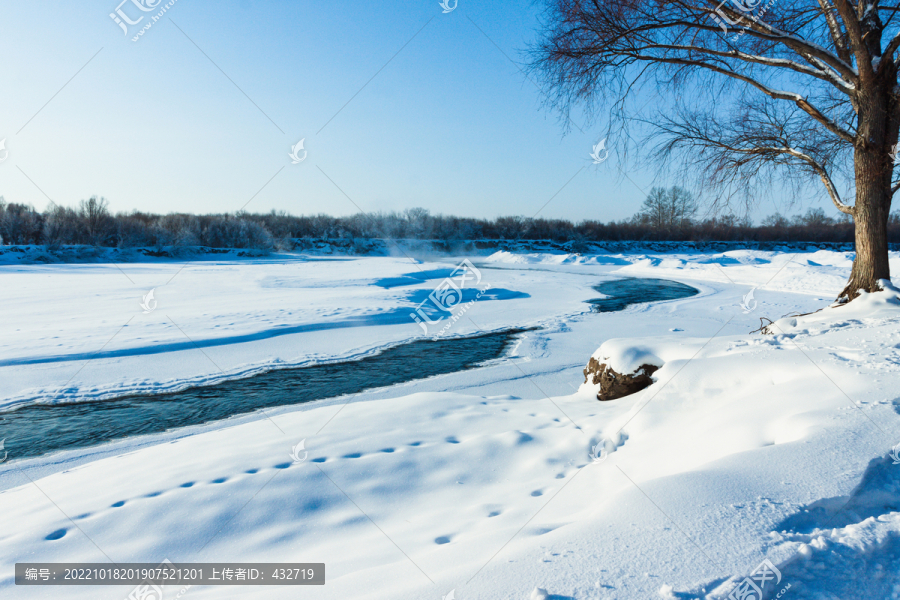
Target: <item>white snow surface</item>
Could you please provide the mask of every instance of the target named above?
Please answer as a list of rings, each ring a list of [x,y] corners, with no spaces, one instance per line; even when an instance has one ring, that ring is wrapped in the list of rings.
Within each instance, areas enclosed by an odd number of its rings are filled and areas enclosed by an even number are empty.
[[[666,344],[658,343],[641,344],[636,340],[627,338],[607,340],[594,353],[592,357],[602,364],[606,364],[618,373],[627,374],[633,373],[644,364],[662,367],[667,360],[673,360],[681,355],[685,345],[678,342]],[[666,358],[662,358],[657,354],[663,354]]]
[[[900,439],[900,294],[890,284],[845,306],[827,308],[846,283],[852,257],[848,253],[735,251],[723,253],[568,255],[499,253],[474,261],[491,288],[523,292],[527,297],[478,301],[450,330],[449,336],[532,326],[507,357],[474,369],[345,397],[285,407],[214,423],[0,464],[0,595],[5,598],[121,599],[131,587],[15,587],[12,567],[15,562],[325,562],[327,585],[303,587],[194,586],[181,598],[441,599],[572,599],[725,598],[766,558],[780,570],[780,581],[766,588],[766,599],[790,585],[783,598],[900,598],[900,463],[890,453]],[[412,306],[406,292],[433,289],[441,276],[400,287],[378,287],[376,280],[454,266],[462,256],[424,262],[403,256],[325,260],[307,255],[196,263],[66,264],[1,267],[0,406],[83,401],[132,393],[169,391],[273,369],[358,357],[422,336],[418,325],[390,320]],[[633,306],[616,313],[590,313],[585,300],[601,297],[590,286],[622,276],[672,278],[701,290],[691,298]],[[600,403],[581,372],[591,355],[608,357],[624,370],[636,361],[657,360],[653,386],[626,398]],[[147,314],[138,304],[151,288],[159,305]],[[761,336],[759,317],[772,318],[780,332]],[[309,457],[295,463],[290,450],[303,439]],[[746,313],[740,301],[751,288],[759,305]]]

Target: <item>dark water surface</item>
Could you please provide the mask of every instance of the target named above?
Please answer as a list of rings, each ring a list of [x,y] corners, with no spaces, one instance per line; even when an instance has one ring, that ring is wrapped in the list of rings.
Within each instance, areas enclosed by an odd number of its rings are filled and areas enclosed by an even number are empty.
[[[592,307],[592,312],[611,312],[623,310],[629,305],[649,302],[680,299],[698,294],[699,290],[681,283],[667,280],[647,278],[628,278],[604,282],[592,288],[607,296],[607,298],[588,300]]]
[[[93,446],[103,442],[138,435],[161,432],[174,428],[200,424],[271,407],[304,403],[473,368],[482,362],[501,357],[520,329],[477,336],[439,340],[419,340],[393,347],[367,358],[298,368],[276,370],[254,376],[167,394],[132,396],[102,401],[49,405],[29,405],[13,411],[0,413],[0,440],[4,439],[10,460],[36,456],[59,450]]]

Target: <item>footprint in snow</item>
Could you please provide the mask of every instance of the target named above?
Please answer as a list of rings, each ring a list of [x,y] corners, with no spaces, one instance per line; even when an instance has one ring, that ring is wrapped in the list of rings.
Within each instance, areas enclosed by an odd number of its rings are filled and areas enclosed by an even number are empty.
[[[516,431],[515,433],[518,434],[517,438],[515,442],[516,445],[522,445],[530,442],[534,440],[534,437],[524,432],[520,431]]]

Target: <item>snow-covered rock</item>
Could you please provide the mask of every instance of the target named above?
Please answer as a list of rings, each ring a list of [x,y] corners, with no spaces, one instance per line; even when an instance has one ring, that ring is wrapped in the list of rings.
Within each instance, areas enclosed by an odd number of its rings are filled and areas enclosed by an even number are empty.
[[[601,363],[597,358],[591,357],[583,372],[585,377],[585,384],[600,386],[597,392],[597,399],[603,401],[612,400],[633,394],[653,384],[652,375],[660,366],[649,363],[640,363],[638,367],[630,371],[621,372],[616,370],[609,364],[605,362]]]

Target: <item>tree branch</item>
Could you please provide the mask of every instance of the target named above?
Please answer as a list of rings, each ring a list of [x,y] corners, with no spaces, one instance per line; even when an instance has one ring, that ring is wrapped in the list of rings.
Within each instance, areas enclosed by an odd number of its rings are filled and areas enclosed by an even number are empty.
[[[754,37],[784,45],[809,62],[817,66],[823,63],[835,71],[846,81],[850,82],[854,81],[858,74],[849,62],[845,62],[840,57],[815,43],[788,32],[784,31],[761,20],[751,21],[746,26],[746,32]],[[719,8],[731,16],[738,19],[744,18],[742,14],[726,4]],[[709,16],[716,11],[708,9],[703,9]],[[682,24],[697,28],[697,24]],[[816,63],[815,59],[821,62]]]
[[[826,20],[832,40],[839,58],[847,64],[851,64],[852,60],[849,50],[846,44],[846,35],[835,17],[834,13],[836,10],[829,0],[817,0],[819,5]]]
[[[891,58],[896,51],[900,48],[900,32],[894,36],[885,49],[882,56],[882,64],[880,65],[880,69],[886,68],[886,63],[891,62]],[[900,61],[900,55],[893,61]]]
[[[814,172],[819,176],[836,208],[842,213],[854,216],[854,207],[846,204],[841,200],[839,193],[825,167],[809,155],[792,148],[786,147],[779,148],[771,147],[769,148],[761,147],[746,151],[751,154],[769,151],[780,152],[800,159],[807,163]],[[743,152],[740,150],[734,150],[738,152]]]
[[[707,69],[744,82],[756,88],[773,99],[793,101],[797,106],[830,131],[843,140],[851,144],[855,143],[855,135],[841,127],[834,121],[828,118],[805,98],[796,93],[774,90],[748,76],[701,61],[696,61],[680,58],[671,58],[643,55],[629,52],[628,55],[638,60],[693,66]]]
[[[846,0],[834,0],[835,7],[842,20],[848,36],[850,50],[855,57],[860,76],[866,81],[871,81],[874,77],[874,71],[872,67],[870,54],[867,47],[863,41],[863,32],[859,17],[854,11],[854,7]]]
[[[856,90],[852,82],[848,82],[841,78],[836,76],[833,70],[826,71],[808,67],[787,59],[775,58],[745,53],[737,50],[723,51],[695,46],[653,44],[645,46],[642,49],[650,49],[685,50],[726,58],[734,58],[746,62],[779,68],[783,68],[823,80],[833,84],[845,93],[850,94]]]

